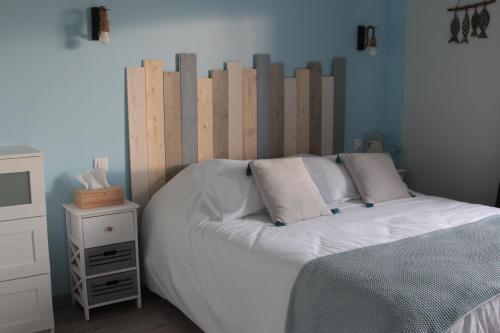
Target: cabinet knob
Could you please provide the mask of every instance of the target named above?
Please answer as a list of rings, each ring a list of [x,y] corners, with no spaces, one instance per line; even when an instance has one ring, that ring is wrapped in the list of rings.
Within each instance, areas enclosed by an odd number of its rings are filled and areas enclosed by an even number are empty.
[[[113,227],[111,226],[109,226],[105,228],[105,231],[108,232],[112,232],[113,231]]]

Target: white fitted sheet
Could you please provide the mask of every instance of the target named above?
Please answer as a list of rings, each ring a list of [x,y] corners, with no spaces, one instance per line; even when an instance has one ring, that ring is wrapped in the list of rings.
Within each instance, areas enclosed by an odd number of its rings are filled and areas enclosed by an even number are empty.
[[[499,209],[478,205],[473,205],[436,197],[422,196],[378,204],[372,208],[366,208],[359,202],[348,202],[340,205],[342,213],[329,217],[322,217],[280,228],[272,226],[266,214],[254,215],[230,221],[216,222],[204,203],[199,188],[199,167],[193,166],[184,171],[155,195],[145,211],[142,226],[143,261],[146,285],[154,292],[167,299],[179,308],[207,333],[273,333],[284,332],[290,290],[298,273],[305,263],[314,258],[367,246],[384,243],[469,223],[500,213]],[[483,333],[500,332],[500,296],[483,305],[459,321],[450,329],[449,333]]]

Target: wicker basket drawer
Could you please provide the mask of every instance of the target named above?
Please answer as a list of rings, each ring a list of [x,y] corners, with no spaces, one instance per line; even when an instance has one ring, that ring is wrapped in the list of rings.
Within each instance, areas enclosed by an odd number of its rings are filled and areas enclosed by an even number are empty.
[[[86,249],[85,252],[85,260],[86,274],[91,275],[109,272],[116,270],[135,267],[136,263],[135,241],[130,242],[121,243]]]
[[[89,279],[87,283],[88,295],[88,304],[91,305],[107,302],[119,299],[138,295],[137,280],[137,274],[135,270],[127,272]]]

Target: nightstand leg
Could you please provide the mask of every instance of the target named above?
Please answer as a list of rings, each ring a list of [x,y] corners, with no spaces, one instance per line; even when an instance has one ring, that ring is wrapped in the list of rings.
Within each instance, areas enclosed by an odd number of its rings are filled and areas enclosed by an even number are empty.
[[[142,302],[141,297],[140,295],[137,299],[136,304],[137,302],[137,308],[141,309],[142,307]]]
[[[86,321],[88,321],[90,318],[89,314],[89,310],[90,309],[86,308],[84,310],[84,316]]]

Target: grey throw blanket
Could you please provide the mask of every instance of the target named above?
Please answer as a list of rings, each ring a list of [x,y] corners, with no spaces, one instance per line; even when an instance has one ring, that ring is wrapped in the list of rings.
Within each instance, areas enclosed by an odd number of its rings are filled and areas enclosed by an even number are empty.
[[[458,319],[500,294],[500,215],[474,223],[450,229],[438,231],[386,244],[377,245],[322,257],[311,261],[304,266],[296,279],[290,298],[286,328],[286,332],[301,333],[327,332],[391,333],[422,333],[447,332]]]

